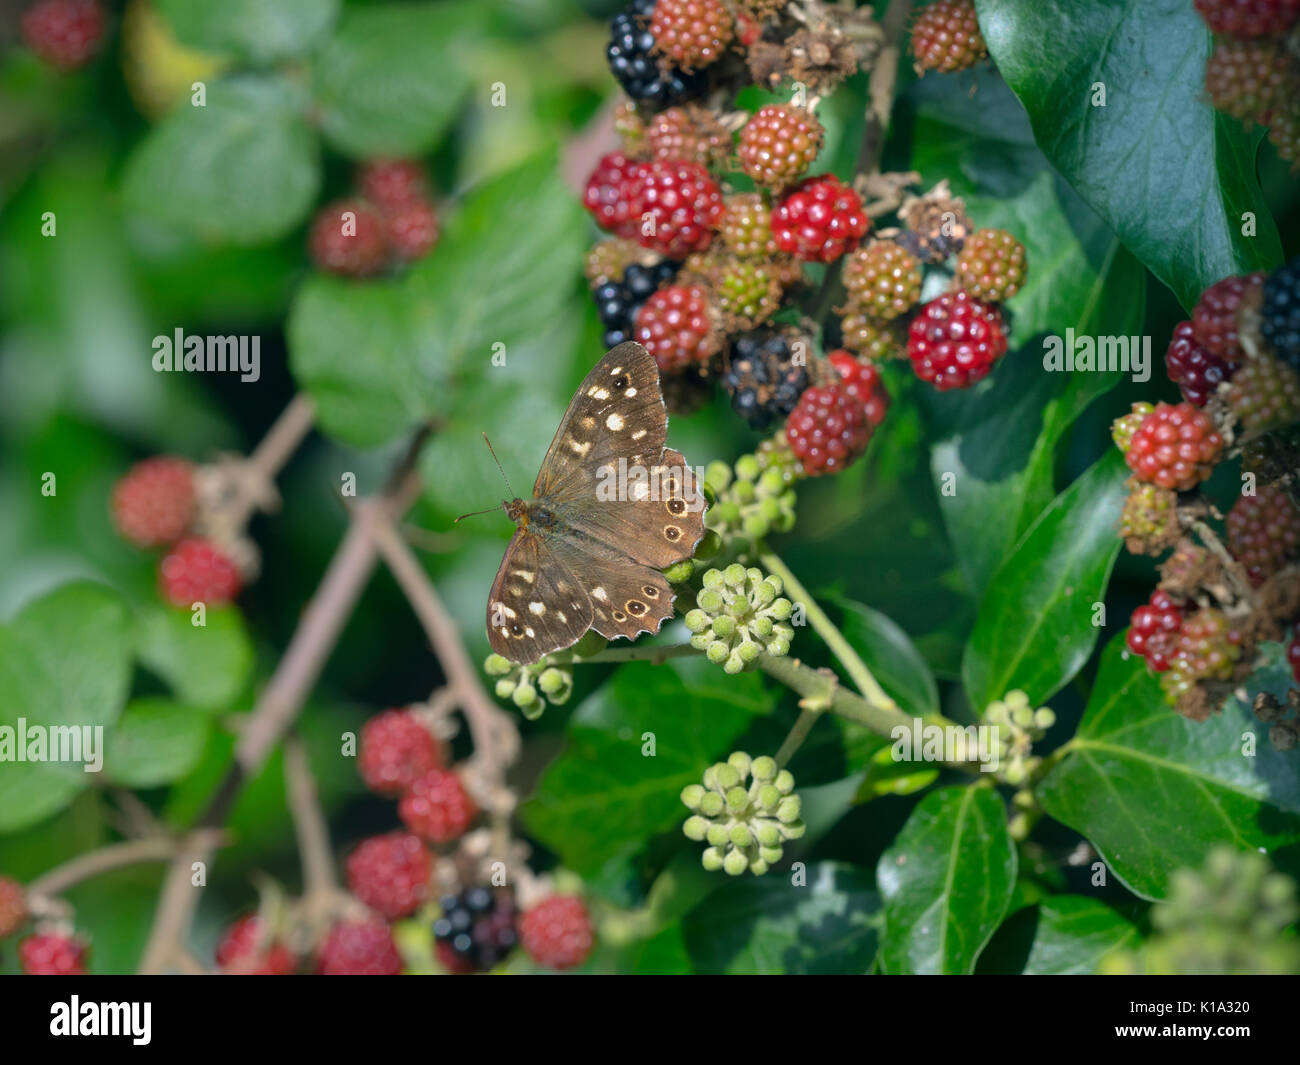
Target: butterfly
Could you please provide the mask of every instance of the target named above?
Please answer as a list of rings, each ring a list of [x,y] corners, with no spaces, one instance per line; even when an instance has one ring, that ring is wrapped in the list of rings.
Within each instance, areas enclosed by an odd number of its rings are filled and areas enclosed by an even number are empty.
[[[673,613],[674,592],[660,570],[690,556],[704,533],[704,497],[696,476],[680,453],[666,448],[667,418],[656,361],[641,345],[628,341],[613,348],[594,366],[571,400],[538,473],[531,500],[516,498],[501,504],[517,526],[490,590],[486,622],[492,649],[514,663],[528,663],[576,643],[590,628],[607,638],[634,638],[642,632],[655,632]]]

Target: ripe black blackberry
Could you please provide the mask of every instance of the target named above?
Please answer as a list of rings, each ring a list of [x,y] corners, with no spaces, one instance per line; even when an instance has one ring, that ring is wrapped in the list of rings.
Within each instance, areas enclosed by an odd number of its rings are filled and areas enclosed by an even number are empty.
[[[664,260],[650,267],[640,263],[632,263],[626,266],[621,282],[606,281],[592,290],[598,314],[605,329],[603,340],[608,349],[633,337],[633,327],[637,313],[648,297],[674,278],[680,266],[677,261]]]
[[[441,901],[442,916],[435,921],[433,929],[439,959],[446,968],[456,973],[484,972],[503,960],[518,943],[516,906],[512,893],[505,889],[495,891],[485,887],[474,887],[455,895],[446,896]]]
[[[1300,370],[1300,256],[1275,271],[1265,280],[1260,322],[1260,334],[1281,360]]]
[[[733,409],[753,428],[762,430],[791,413],[810,382],[806,365],[795,364],[795,354],[789,335],[764,330],[745,334],[734,341],[728,366],[721,379],[724,388],[731,397]]]
[[[687,72],[663,63],[654,51],[656,42],[649,28],[656,0],[634,0],[626,10],[614,16],[610,23],[610,42],[607,48],[607,58],[612,74],[632,99],[659,109],[703,96],[708,81],[701,72]]]

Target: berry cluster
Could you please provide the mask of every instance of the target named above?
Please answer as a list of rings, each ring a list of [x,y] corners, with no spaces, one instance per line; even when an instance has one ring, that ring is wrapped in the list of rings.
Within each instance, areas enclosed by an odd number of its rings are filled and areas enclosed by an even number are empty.
[[[17,950],[19,962],[23,972],[29,975],[85,975],[88,945],[62,922],[38,921],[34,930],[18,942]],[[30,917],[26,892],[20,882],[0,875],[0,941],[12,937],[26,926]]]
[[[952,72],[968,69],[987,56],[987,47],[981,33],[973,0],[936,0],[918,11],[911,30],[911,49],[917,74],[922,74],[927,71]]]
[[[1196,0],[1196,7],[1215,36],[1214,49],[1205,66],[1205,92],[1214,107],[1248,124],[1257,123],[1269,127],[1269,137],[1280,157],[1300,167],[1300,64],[1288,35],[1300,21],[1300,0]]]
[[[358,278],[373,277],[396,265],[409,264],[425,257],[434,247],[439,237],[439,221],[430,195],[428,177],[421,163],[400,159],[374,159],[363,164],[356,175],[357,195],[334,201],[319,210],[312,223],[308,240],[311,259],[318,268],[345,277]]]

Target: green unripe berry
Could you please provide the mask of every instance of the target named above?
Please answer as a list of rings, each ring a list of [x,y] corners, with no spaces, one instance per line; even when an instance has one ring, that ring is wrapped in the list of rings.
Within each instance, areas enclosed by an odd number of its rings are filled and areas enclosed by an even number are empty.
[[[723,868],[726,873],[733,876],[740,876],[748,869],[749,861],[741,851],[734,850],[727,853],[723,861]]]
[[[686,819],[683,825],[683,830],[685,837],[698,842],[706,839],[710,825],[706,819],[696,814]]]
[[[723,865],[723,859],[722,852],[714,847],[709,847],[702,853],[702,864],[706,871],[715,872],[721,869]]]
[[[751,772],[755,779],[763,781],[773,780],[777,774],[777,767],[774,759],[769,756],[759,756],[752,761]]]
[[[742,525],[742,530],[746,537],[752,540],[761,539],[768,534],[770,526],[769,520],[760,514],[752,514],[744,518]]]
[[[698,809],[707,792],[703,786],[699,784],[693,784],[685,786],[681,793],[681,800],[690,809]]]
[[[716,460],[709,463],[705,470],[704,477],[705,482],[716,491],[720,492],[725,491],[732,481],[732,472],[730,467],[722,461]]]
[[[736,475],[748,481],[754,481],[758,479],[762,471],[756,456],[752,454],[747,454],[739,458],[735,465]]]
[[[740,480],[736,482],[732,491],[733,498],[742,506],[748,505],[752,503],[757,495],[753,482]]]
[[[781,508],[780,504],[776,499],[770,498],[762,498],[759,502],[759,516],[767,523],[773,523],[779,520],[781,516]]]
[[[775,469],[770,469],[763,472],[758,481],[758,485],[761,491],[770,495],[776,495],[782,493],[785,488],[785,479],[781,472]]]

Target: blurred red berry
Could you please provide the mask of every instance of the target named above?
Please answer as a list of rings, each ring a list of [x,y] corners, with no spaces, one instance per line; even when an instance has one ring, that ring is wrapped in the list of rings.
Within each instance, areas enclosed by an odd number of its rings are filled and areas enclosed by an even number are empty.
[[[419,777],[443,764],[441,745],[425,726],[410,711],[390,709],[369,719],[362,728],[359,741],[358,768],[367,787],[380,795],[399,796]]]
[[[313,261],[320,269],[346,277],[361,278],[378,274],[387,266],[389,253],[384,222],[378,211],[360,199],[348,199],[334,202],[321,209],[313,221],[309,237],[309,249]]]
[[[432,769],[415,780],[400,801],[398,808],[399,817],[410,830],[423,839],[435,844],[448,843],[462,836],[477,815],[477,807],[466,791],[458,775],[448,770]]]
[[[394,832],[363,841],[348,857],[346,867],[349,889],[358,899],[390,921],[408,916],[416,911],[429,896],[433,864],[430,854],[422,841],[410,833]]]
[[[42,0],[24,11],[21,22],[21,32],[27,47],[46,63],[62,71],[72,71],[85,65],[96,53],[104,35],[105,14],[98,0]]]
[[[236,919],[223,935],[215,951],[215,960],[222,973],[229,975],[293,975],[297,968],[297,961],[293,953],[282,943],[271,938],[259,916],[252,914]]]
[[[238,595],[242,581],[239,571],[232,560],[213,543],[203,538],[191,537],[178,542],[162,560],[159,567],[160,589],[165,599],[174,605],[187,607],[199,602],[209,605],[220,605],[231,601]]]
[[[382,919],[341,921],[332,927],[319,950],[317,970],[321,975],[399,975],[402,968],[402,961],[388,926]]]
[[[381,158],[367,161],[359,167],[357,185],[361,196],[381,210],[388,210],[405,206],[428,198],[429,184],[427,174],[423,164],[415,160]]]
[[[590,954],[594,941],[592,925],[586,907],[576,896],[556,895],[548,898],[524,913],[519,924],[520,939],[525,950],[536,962],[554,969],[569,969],[581,964]]]
[[[25,974],[32,975],[84,975],[87,946],[72,936],[51,932],[32,934],[20,941],[18,949],[20,964]]]
[[[112,492],[111,511],[114,523],[123,537],[138,546],[147,547],[173,543],[184,535],[194,518],[196,499],[193,465],[186,460],[170,456],[158,456],[136,463],[116,484]]]

